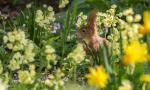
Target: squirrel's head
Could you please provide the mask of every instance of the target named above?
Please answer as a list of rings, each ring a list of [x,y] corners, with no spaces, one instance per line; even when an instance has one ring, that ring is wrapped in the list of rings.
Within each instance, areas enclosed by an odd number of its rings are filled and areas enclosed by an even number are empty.
[[[81,27],[77,33],[77,36],[82,39],[87,39],[87,40],[92,37],[92,36],[97,35],[97,31],[96,22],[96,16],[97,18],[96,12],[97,14],[96,10],[93,10],[89,16],[87,22],[87,24],[85,26]]]

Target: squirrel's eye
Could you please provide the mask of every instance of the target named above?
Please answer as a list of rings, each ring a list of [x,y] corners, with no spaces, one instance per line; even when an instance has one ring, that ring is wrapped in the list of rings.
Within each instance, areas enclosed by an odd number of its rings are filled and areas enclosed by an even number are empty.
[[[85,29],[83,29],[82,32],[85,32]]]

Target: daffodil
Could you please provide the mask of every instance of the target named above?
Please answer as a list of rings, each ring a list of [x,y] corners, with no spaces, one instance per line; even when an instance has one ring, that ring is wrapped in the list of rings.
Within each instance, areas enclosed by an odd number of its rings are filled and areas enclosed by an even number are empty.
[[[145,11],[143,17],[143,19],[144,25],[139,28],[139,32],[143,34],[150,32],[150,11]]]
[[[141,76],[140,79],[142,81],[150,83],[150,74],[145,74]]]
[[[98,66],[96,69],[92,68],[88,69],[90,70],[90,73],[86,75],[87,80],[88,78],[88,83],[91,85],[101,88],[105,88],[108,81],[109,76],[104,67],[102,66]]]
[[[147,53],[148,51],[146,43],[141,44],[139,41],[134,41],[130,44],[129,44],[125,47],[125,51],[124,62],[126,64],[133,64],[142,62],[146,61],[147,57]]]

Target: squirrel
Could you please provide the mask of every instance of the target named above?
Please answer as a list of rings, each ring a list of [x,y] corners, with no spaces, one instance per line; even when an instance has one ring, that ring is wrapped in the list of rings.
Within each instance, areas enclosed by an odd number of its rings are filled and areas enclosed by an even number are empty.
[[[108,45],[108,43],[109,43],[107,39],[99,36],[98,34],[96,22],[97,12],[96,10],[93,10],[89,16],[87,22],[87,24],[80,28],[78,32],[77,33],[77,37],[83,40],[83,43],[84,41],[86,45],[84,46],[84,50],[87,52],[89,52],[89,49],[93,51],[93,52],[97,52],[98,51],[100,46],[104,44]]]

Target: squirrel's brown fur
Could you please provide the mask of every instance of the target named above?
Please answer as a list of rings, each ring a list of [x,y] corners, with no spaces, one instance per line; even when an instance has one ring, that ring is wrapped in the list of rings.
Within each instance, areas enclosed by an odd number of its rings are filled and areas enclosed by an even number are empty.
[[[106,43],[107,45],[108,41],[104,38],[100,37],[97,32],[96,17],[97,17],[96,12],[97,14],[96,10],[93,10],[89,17],[88,16],[87,24],[80,29],[77,33],[77,36],[83,40],[83,42],[84,40],[87,46],[84,47],[86,51],[86,52],[90,49],[95,52],[97,51],[102,44]]]

